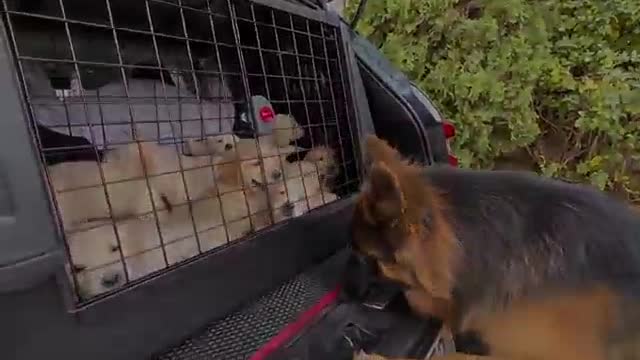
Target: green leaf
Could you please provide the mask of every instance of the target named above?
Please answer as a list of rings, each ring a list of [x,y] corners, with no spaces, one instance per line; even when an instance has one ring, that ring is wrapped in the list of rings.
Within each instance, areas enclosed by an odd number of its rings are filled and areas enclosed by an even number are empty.
[[[640,194],[640,177],[624,159],[640,158],[640,25],[640,1],[634,0],[464,0],[369,0],[358,30],[380,48],[387,57],[429,95],[446,118],[454,119],[458,130],[452,144],[462,166],[475,168],[491,166],[497,158],[518,149],[535,148],[543,135],[552,130],[565,135],[567,140],[555,150],[564,160],[556,163],[533,157],[542,175],[580,180],[603,189],[615,188]],[[346,14],[352,14],[359,0],[349,0]],[[471,5],[482,8],[470,18],[468,9]]]

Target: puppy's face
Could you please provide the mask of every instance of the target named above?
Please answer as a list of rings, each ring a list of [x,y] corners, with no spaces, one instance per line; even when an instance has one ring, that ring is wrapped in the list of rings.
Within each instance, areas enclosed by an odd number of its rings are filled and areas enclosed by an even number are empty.
[[[81,298],[85,299],[116,288],[123,285],[126,279],[120,257],[120,248],[111,224],[108,224],[69,234],[67,240],[72,261],[70,265],[70,271],[74,273],[78,286],[77,291]]]
[[[231,152],[235,151],[236,145],[239,139],[234,134],[223,134],[221,135],[209,136],[203,139],[190,139],[185,144],[185,154],[193,156],[210,155],[223,156]]]
[[[316,146],[311,149],[306,155],[304,160],[314,163],[317,166],[320,177],[326,178],[330,178],[336,174],[337,170],[337,166],[335,156],[335,151],[331,148],[327,146]]]
[[[126,281],[126,278],[122,264],[119,261],[118,262],[93,269],[74,269],[78,287],[77,292],[81,299],[87,299],[92,297],[118,288],[124,285]]]
[[[319,192],[319,190],[305,189],[302,178],[291,178],[284,181],[273,184],[269,186],[269,192],[271,207],[274,214],[274,218],[278,221],[288,218],[295,217],[302,215],[309,210],[305,190]]]

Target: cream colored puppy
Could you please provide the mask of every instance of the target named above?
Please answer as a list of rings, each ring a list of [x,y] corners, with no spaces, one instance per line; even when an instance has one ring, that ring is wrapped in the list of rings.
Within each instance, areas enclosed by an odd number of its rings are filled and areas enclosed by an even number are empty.
[[[53,165],[48,167],[48,173],[65,230],[69,231],[88,226],[86,222],[97,221],[106,221],[111,217],[117,219],[147,213],[152,209],[151,203],[152,193],[146,183],[143,163],[144,159],[140,154],[138,144],[134,143],[116,148],[107,152],[102,163],[91,161],[65,162]],[[154,194],[153,200],[157,205],[162,203],[162,199]],[[100,170],[102,167],[102,177]]]
[[[209,155],[223,156],[237,149],[241,157],[247,156],[252,157],[251,154],[257,153],[256,149],[257,145],[255,139],[241,139],[232,134],[221,134],[217,135],[208,136],[202,139],[190,139],[185,142],[185,154],[194,156]],[[272,134],[258,137],[262,153],[269,154],[276,154],[275,148],[286,148],[290,146],[289,144],[295,140],[299,139],[305,135],[304,130],[291,115],[278,114],[275,119]]]
[[[187,199],[196,199],[204,196],[215,187],[214,158],[207,156],[191,157],[180,154],[174,145],[162,146],[152,142],[125,144],[108,151],[102,163],[90,161],[66,162],[50,166],[48,172],[55,194],[65,231],[73,231],[87,226],[87,222],[118,220],[130,217],[148,215],[154,210],[169,209],[173,206],[186,203]]]
[[[314,164],[317,168],[318,175],[322,179],[324,183],[331,179],[336,174],[337,168],[337,163],[335,157],[335,151],[328,146],[322,145],[314,147],[309,150],[303,160]],[[289,178],[292,177],[301,177],[301,167],[296,165],[302,161],[296,161],[285,167],[285,177]]]
[[[159,194],[166,206],[172,206],[184,204],[189,200],[199,199],[208,196],[207,194],[215,188],[215,166],[222,158],[218,156],[184,156],[175,145],[161,146],[155,143],[148,142],[142,144],[143,155],[147,165],[146,168],[153,190]]]
[[[292,142],[299,139],[305,135],[304,129],[300,126],[292,115],[282,114],[278,114],[275,119],[273,130],[273,143],[278,147],[284,147],[288,146]]]
[[[258,230],[271,224],[271,219],[269,215],[268,196],[266,192],[268,184],[282,183],[282,173],[280,160],[278,156],[271,156],[266,158],[256,158],[244,160],[234,157],[228,162],[218,167],[217,175],[217,190],[222,204],[225,221],[234,225],[234,232],[242,232],[246,230]]]
[[[280,221],[287,218],[299,216],[310,210],[337,199],[337,196],[329,191],[327,187],[323,186],[323,181],[321,176],[320,167],[315,163],[305,160],[287,164],[285,168],[290,168],[285,172],[291,175],[301,174],[298,176],[289,176],[283,184],[274,184],[270,190],[270,194],[277,194],[271,196],[272,210],[274,214],[274,221]]]
[[[235,151],[236,144],[239,140],[238,136],[231,134],[221,134],[206,137],[203,139],[190,139],[185,142],[185,155],[197,156],[208,155],[213,155],[222,156],[227,153]]]
[[[126,283],[127,276],[131,281],[164,268],[169,265],[181,262],[206,251],[222,245],[246,234],[229,231],[228,238],[222,220],[220,199],[214,198],[193,201],[190,206],[186,204],[174,207],[172,211],[162,210],[156,212],[157,217],[131,218],[114,224],[93,223],[97,226],[66,235],[71,257],[72,269],[77,280],[79,294],[84,298],[90,297],[120,287]],[[123,258],[126,266],[127,274],[122,263]]]

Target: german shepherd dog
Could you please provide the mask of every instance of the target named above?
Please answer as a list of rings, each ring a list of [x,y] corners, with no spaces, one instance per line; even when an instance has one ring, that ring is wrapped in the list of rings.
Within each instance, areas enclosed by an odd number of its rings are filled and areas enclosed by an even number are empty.
[[[637,300],[640,290],[640,219],[626,206],[591,188],[543,178],[529,173],[509,171],[476,171],[434,166],[423,167],[409,162],[383,140],[371,135],[366,140],[369,173],[355,206],[352,230],[354,252],[376,263],[377,277],[401,284],[410,307],[418,314],[440,318],[454,335],[458,352],[442,356],[448,359],[469,359],[479,357],[524,360],[567,360],[640,359],[640,307]],[[357,352],[354,359],[385,359],[379,355]]]

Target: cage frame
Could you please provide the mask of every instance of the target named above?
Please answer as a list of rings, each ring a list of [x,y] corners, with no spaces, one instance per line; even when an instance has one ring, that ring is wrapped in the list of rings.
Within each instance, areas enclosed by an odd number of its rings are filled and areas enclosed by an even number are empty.
[[[5,112],[5,121],[0,122],[0,138],[6,150],[0,156],[7,175],[4,180],[11,186],[0,187],[7,195],[20,194],[20,199],[10,199],[16,205],[7,212],[6,222],[0,223],[0,234],[5,240],[0,247],[0,304],[5,309],[25,309],[3,317],[16,333],[31,333],[30,341],[39,345],[28,349],[15,345],[22,340],[9,335],[0,340],[0,348],[15,352],[9,358],[29,358],[35,355],[73,359],[89,353],[93,359],[138,359],[157,352],[212,320],[225,314],[288,279],[300,271],[344,247],[347,241],[347,226],[353,199],[347,198],[327,205],[294,221],[274,225],[264,231],[176,267],[159,276],[139,282],[121,292],[80,307],[70,296],[70,285],[64,268],[67,261],[62,237],[57,228],[51,201],[41,171],[35,131],[31,127],[21,83],[11,53],[11,39],[1,18],[2,28],[0,35],[0,80],[7,88],[1,101]],[[337,15],[319,9],[311,9],[282,0],[256,0],[252,2],[309,19],[329,24],[342,36],[347,32]],[[362,86],[345,86],[353,100],[355,133],[351,136],[363,138],[361,123],[367,123],[368,107]],[[343,38],[341,52],[345,60],[344,68],[350,69],[344,75],[347,84],[357,84],[358,78],[354,55],[349,43]],[[325,238],[318,229],[345,236]],[[220,296],[220,289],[235,284],[226,296]],[[251,282],[242,281],[249,271],[253,278]],[[211,276],[212,273],[236,274],[233,276]],[[171,294],[161,300],[157,294]],[[278,259],[276,267],[272,259]]]

